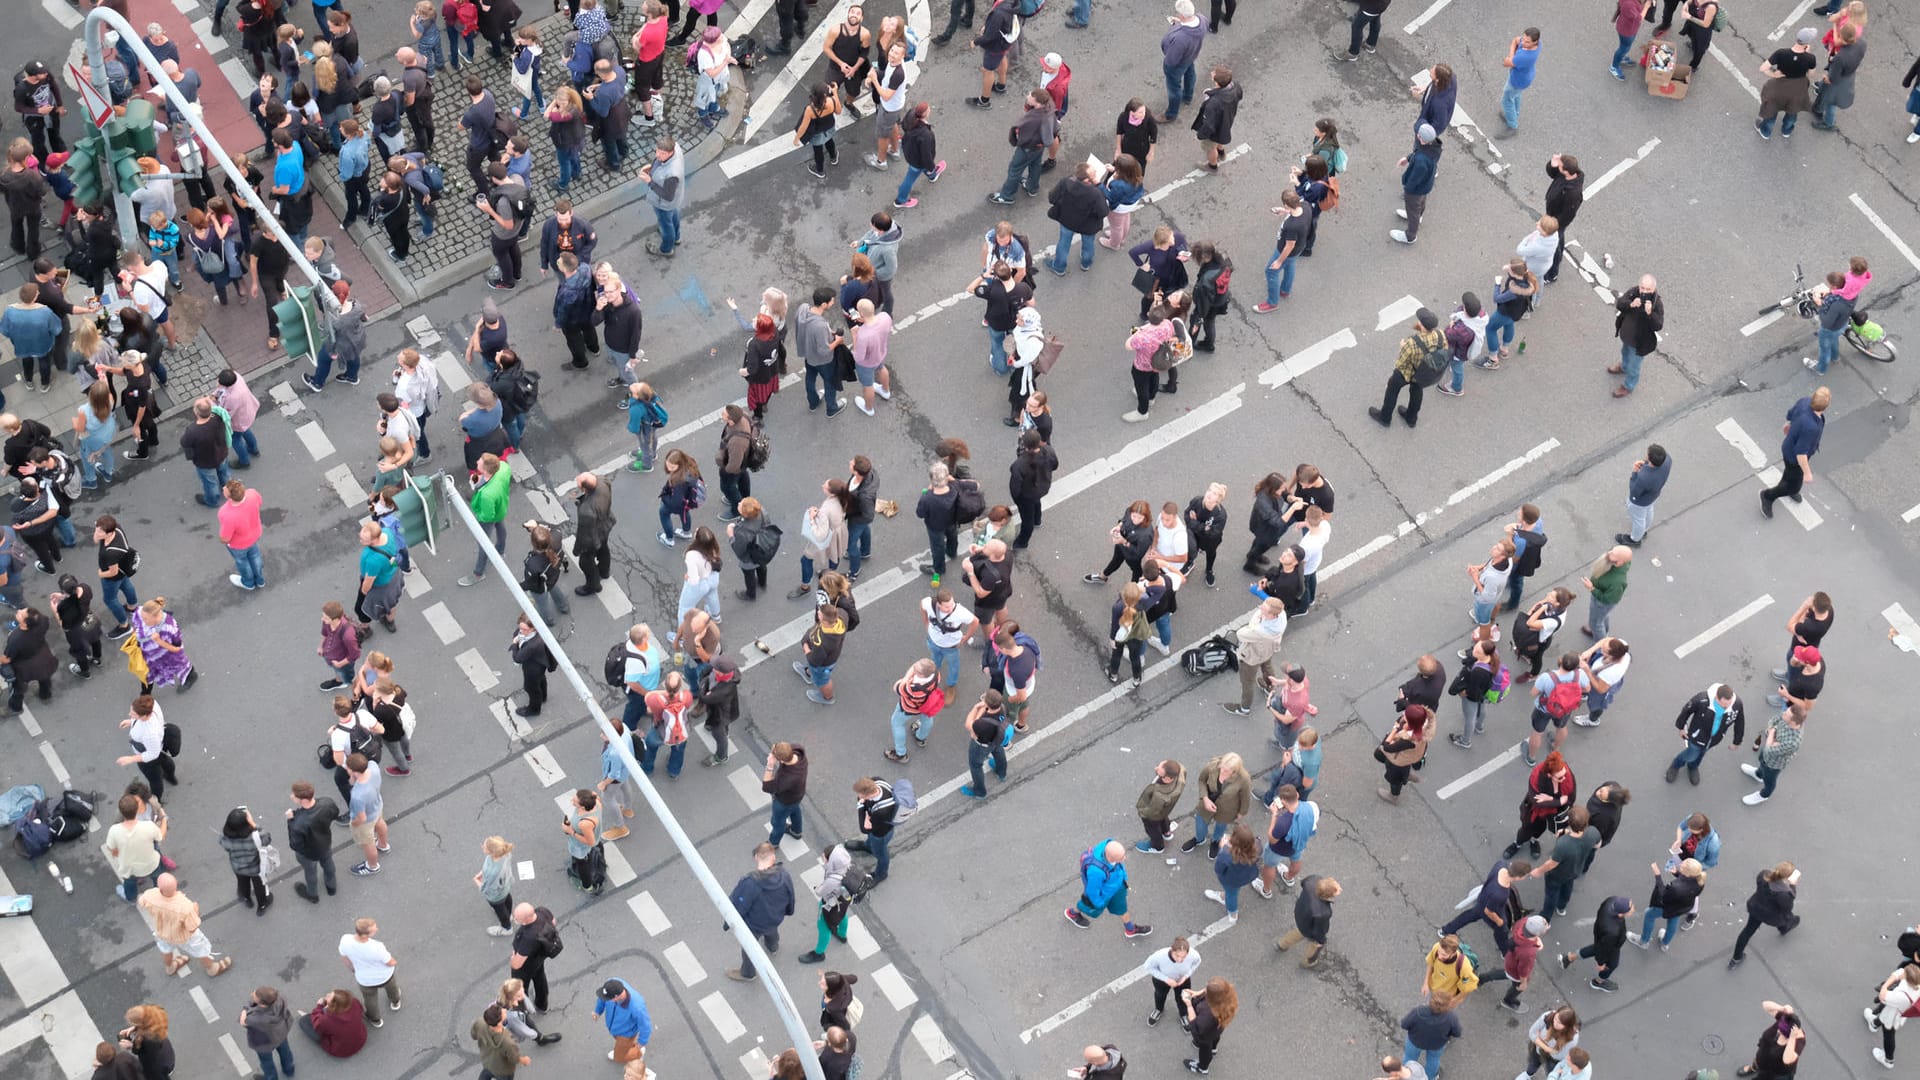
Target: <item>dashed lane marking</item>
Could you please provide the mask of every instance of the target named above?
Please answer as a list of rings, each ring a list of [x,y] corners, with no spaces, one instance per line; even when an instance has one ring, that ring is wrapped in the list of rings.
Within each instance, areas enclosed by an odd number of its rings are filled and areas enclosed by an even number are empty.
[[[1035,1038],[1048,1034],[1089,1010],[1096,1001],[1103,997],[1116,995],[1147,977],[1147,971],[1136,963],[1123,974],[1068,1005],[1063,1009],[1032,1027],[1021,1032],[1019,1037],[1023,1043],[1029,1043]],[[1229,927],[1229,923],[1224,916],[1197,933],[1186,935],[1191,946],[1197,948]]]
[[[1768,594],[1755,599],[1674,649],[1675,659],[1682,659],[1710,643],[1725,633],[1772,604],[1774,599]]]
[[[243,1053],[231,1033],[223,1033],[218,1040],[228,1059],[235,1069],[237,1075],[243,1077],[251,1077],[254,1073],[254,1068]]]
[[[24,706],[20,715],[23,728],[29,736],[37,739],[42,736],[43,731],[30,709]]]
[[[1758,88],[1744,72],[1716,45],[1709,45],[1709,52],[1712,58],[1722,66],[1746,91],[1757,103],[1760,99],[1760,93]]]
[[[498,674],[494,672],[477,649],[469,649],[459,654],[454,658],[456,663],[468,677],[476,692],[484,694],[499,684]]]
[[[1403,296],[1379,309],[1375,332],[1380,332],[1407,322],[1424,306],[1421,300],[1412,296]]]
[[[761,789],[760,774],[747,767],[739,767],[728,775],[729,781],[751,809],[760,810],[770,806],[771,796]]]
[[[912,1024],[910,1030],[913,1036],[930,1059],[936,1063],[952,1059],[955,1054],[954,1048],[944,1035],[936,1021],[930,1015],[921,1015]]]
[[[422,612],[422,616],[440,639],[443,645],[449,645],[465,636],[464,631],[443,601],[426,607]]]
[[[1734,418],[1729,417],[1720,422],[1715,429],[1745,460],[1749,468],[1759,470],[1768,464],[1768,456]]]
[[[216,1023],[219,1015],[209,998],[203,986],[196,986],[189,990],[189,996],[207,1023]]]
[[[1902,523],[1912,523],[1916,518],[1920,518],[1920,504],[1906,510],[1901,516]]]
[[[47,742],[39,742],[38,747],[54,776],[63,789],[71,787],[71,776],[52,745]]]
[[[1142,200],[1143,204],[1160,202],[1174,192],[1201,179],[1214,174],[1214,170],[1197,167],[1180,177],[1147,194]],[[1221,159],[1222,165],[1246,155],[1251,149],[1250,144],[1242,143],[1224,154]]]
[[[694,726],[693,733],[706,747],[710,755],[719,752],[713,733],[702,724]],[[726,752],[729,757],[738,752],[738,747],[730,737],[727,742]]]
[[[518,715],[510,698],[508,699],[495,699],[489,703],[489,710],[510,740],[525,740],[531,736],[532,730],[526,719]]]
[[[405,574],[404,591],[409,598],[417,599],[429,593],[433,587],[416,563],[414,570]]]
[[[890,963],[872,972],[871,979],[895,1009],[903,1012],[912,1006],[918,999],[917,995],[894,964]]]
[[[1893,632],[1892,642],[1898,648],[1911,654],[1920,654],[1920,625],[1911,617],[1900,603],[1896,602],[1883,610],[1882,615],[1888,622]]]
[[[94,1050],[100,1040],[100,1034],[76,992],[68,990],[0,1030],[0,1059],[37,1039],[44,1038],[62,1074],[69,1080],[85,1080],[93,1075]],[[30,919],[8,919],[9,923],[16,922],[31,923]]]
[[[367,494],[354,475],[352,468],[346,464],[339,464],[328,470],[325,475],[327,481],[334,489],[345,506],[355,508],[365,507]]]
[[[796,864],[809,853],[810,849],[804,840],[788,835],[782,835],[778,845],[785,861],[790,865]]]
[[[1435,0],[1430,6],[1412,21],[1404,27],[1404,32],[1409,35],[1416,33],[1423,26],[1441,13],[1452,0]]]
[[[63,29],[72,30],[79,27],[84,20],[84,14],[63,0],[41,0],[41,5],[46,13],[60,24]]]
[[[637,875],[615,841],[601,845],[607,864],[607,881],[616,890],[635,880]],[[573,791],[567,790],[554,795],[554,802],[563,815],[571,815]],[[604,832],[624,824],[625,819],[603,811],[600,830]],[[604,809],[608,806],[603,799],[599,804]]]
[[[713,1026],[723,1042],[730,1043],[746,1034],[746,1029],[731,1006],[720,992],[716,991],[701,999],[698,1004]]]
[[[845,923],[845,931],[848,939],[847,944],[857,959],[863,962],[879,952],[880,945],[856,914],[849,914]]]
[[[1785,310],[1776,309],[1763,315],[1742,327],[1740,333],[1744,336],[1750,336],[1780,320],[1785,317]]]
[[[757,1046],[750,1049],[739,1057],[739,1063],[751,1080],[762,1080],[770,1074],[770,1061],[762,1050]]]
[[[746,653],[738,662],[743,673],[769,660],[786,649],[798,644],[816,621],[810,600],[806,612],[762,635],[757,639],[770,653],[754,650]],[[870,579],[856,584],[856,597],[861,604],[871,604],[921,577],[916,561],[910,560]]]
[[[1768,41],[1778,41],[1797,25],[1799,21],[1812,7],[1816,0],[1799,0],[1799,2],[1785,19],[1771,32],[1767,36]]]
[[[796,47],[784,67],[751,102],[746,121],[736,138],[739,143],[750,142],[779,110],[781,105],[823,53],[826,36],[830,28],[843,22],[852,0],[838,0],[830,10],[818,16],[819,20],[803,42]]]
[[[684,941],[678,941],[663,950],[662,955],[683,985],[690,988],[704,981],[707,976],[707,972]]]
[[[1306,374],[1329,360],[1336,351],[1357,347],[1357,338],[1351,328],[1344,328],[1334,334],[1288,356],[1262,373],[1258,380],[1261,385],[1276,389]]]
[[[1905,260],[1917,270],[1920,270],[1920,256],[1876,213],[1867,205],[1858,193],[1849,195],[1849,200],[1900,253]]]
[[[655,937],[671,928],[672,923],[658,903],[646,890],[629,899],[628,904],[633,913],[650,937]]]
[[[1656,137],[1641,145],[1634,155],[1616,164],[1586,187],[1586,197],[1593,197],[1635,165],[1646,158],[1662,141]]]
[[[1789,498],[1775,504],[1785,508],[1805,530],[1810,531],[1825,521],[1815,508],[1804,500],[1804,495],[1800,502]],[[1780,466],[1770,465],[1758,473],[1758,479],[1769,488],[1779,484],[1784,472]]]
[[[335,453],[336,448],[317,421],[311,421],[295,428],[295,433],[304,445],[313,460],[317,462]]]
[[[523,755],[523,759],[532,770],[543,788],[552,786],[565,778],[565,773],[550,749],[544,745],[533,747]]]
[[[1113,454],[1093,461],[1056,480],[1042,502],[1045,509],[1053,509],[1062,502],[1133,465],[1146,460],[1187,437],[1216,423],[1241,407],[1246,384],[1240,383],[1213,399],[1127,444]]]
[[[1464,775],[1442,787],[1436,793],[1436,798],[1443,801],[1449,799],[1489,776],[1493,775],[1521,756],[1524,741],[1513,745]]]

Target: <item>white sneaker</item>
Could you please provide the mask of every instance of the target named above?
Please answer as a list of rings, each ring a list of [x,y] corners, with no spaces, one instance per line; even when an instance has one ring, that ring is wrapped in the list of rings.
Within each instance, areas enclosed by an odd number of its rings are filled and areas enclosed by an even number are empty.
[[[1747,805],[1752,806],[1760,805],[1768,801],[1769,797],[1763,795],[1758,792],[1753,792],[1743,797],[1742,802]]]
[[[1627,940],[1635,946],[1644,950],[1649,948],[1651,944],[1650,940],[1644,939],[1636,932],[1630,931],[1627,935]]]
[[[1251,883],[1252,889],[1264,899],[1272,899],[1275,894],[1272,890],[1257,879]]]
[[[1156,639],[1150,639],[1147,644],[1164,656],[1170,656],[1171,650],[1171,646],[1163,643]]]
[[[1202,893],[1205,897],[1224,906],[1225,900],[1223,892],[1218,890],[1206,890]]]
[[[1228,926],[1236,925],[1239,917],[1239,912],[1229,912],[1226,917],[1226,921]]]
[[[1920,132],[1915,132],[1906,137],[1906,142],[1912,144],[1920,141]]]
[[[1742,772],[1750,778],[1756,781],[1761,780],[1757,767],[1751,764],[1742,763],[1739,767]]]
[[[891,400],[891,391],[884,387],[876,386],[875,391],[881,400]]]
[[[1149,415],[1135,411],[1130,411],[1123,414],[1120,418],[1123,422],[1132,423],[1137,423],[1145,421]]]
[[[1818,372],[1818,364],[1813,358],[1803,357],[1803,365],[1810,370]]]
[[[855,408],[867,415],[871,417],[875,415],[874,409],[866,404],[864,398],[860,397],[855,397],[852,402]]]
[[[1889,1059],[1882,1048],[1878,1047],[1874,1047],[1871,1052],[1874,1060],[1886,1068],[1891,1069],[1895,1067],[1894,1061]],[[1914,137],[1910,137],[1909,141],[1914,141]]]
[[[1410,239],[1403,230],[1392,230],[1389,234],[1390,238],[1396,242],[1410,245],[1416,242],[1414,239]]]
[[[513,931],[507,928],[495,925],[487,928],[487,934],[498,937],[511,935]]]
[[[1395,211],[1396,216],[1403,220],[1408,220],[1408,214],[1404,208],[1396,208]]]
[[[1572,724],[1583,727],[1595,727],[1600,726],[1598,722],[1591,719],[1589,714],[1583,713],[1572,717]]]

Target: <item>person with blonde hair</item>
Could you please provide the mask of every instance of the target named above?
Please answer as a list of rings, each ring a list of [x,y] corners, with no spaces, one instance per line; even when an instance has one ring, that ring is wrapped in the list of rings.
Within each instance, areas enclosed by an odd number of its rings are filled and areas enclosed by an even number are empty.
[[[185,650],[179,623],[167,609],[167,597],[157,596],[142,604],[131,616],[132,631],[148,670],[141,692],[148,695],[155,686],[175,685],[181,693],[190,688],[199,676]]]
[[[1193,777],[1199,788],[1199,801],[1195,808],[1195,833],[1182,844],[1181,852],[1190,852],[1203,843],[1208,844],[1207,857],[1218,857],[1220,841],[1249,808],[1252,798],[1252,779],[1239,753],[1229,752],[1212,759]]]
[[[1660,864],[1651,864],[1655,879],[1655,900],[1650,902],[1645,911],[1640,933],[1628,932],[1628,942],[1644,950],[1651,947],[1655,920],[1665,917],[1666,925],[1661,940],[1661,951],[1666,952],[1677,934],[1680,920],[1695,907],[1704,889],[1707,877],[1704,867],[1697,859],[1689,857],[1679,862],[1670,881],[1664,882]]]

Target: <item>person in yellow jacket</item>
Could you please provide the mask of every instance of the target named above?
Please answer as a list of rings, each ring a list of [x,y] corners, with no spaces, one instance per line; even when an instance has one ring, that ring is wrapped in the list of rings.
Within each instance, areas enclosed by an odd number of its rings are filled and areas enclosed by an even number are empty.
[[[511,471],[497,455],[483,454],[476,466],[476,474],[480,479],[472,494],[470,508],[497,552],[504,552],[505,538],[505,520],[508,508]],[[457,584],[469,588],[484,579],[488,565],[485,544],[477,545],[476,563],[472,574],[458,579]]]
[[[1436,991],[1446,991],[1457,1003],[1479,987],[1480,980],[1475,970],[1473,961],[1462,948],[1458,936],[1450,934],[1443,937],[1433,945],[1427,956],[1421,991],[1422,999],[1426,1000]]]

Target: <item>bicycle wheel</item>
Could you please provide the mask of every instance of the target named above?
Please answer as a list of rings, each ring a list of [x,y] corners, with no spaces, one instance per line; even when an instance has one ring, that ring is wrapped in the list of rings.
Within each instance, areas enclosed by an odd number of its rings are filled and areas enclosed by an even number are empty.
[[[1844,339],[1859,352],[1877,361],[1885,363],[1892,362],[1896,357],[1896,349],[1889,337],[1884,336],[1877,342],[1869,343],[1862,338],[1853,327],[1847,327],[1843,332]]]

